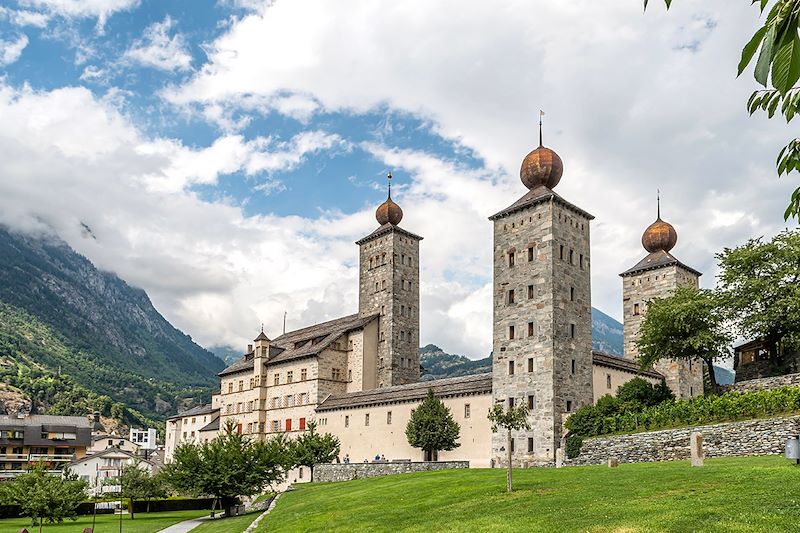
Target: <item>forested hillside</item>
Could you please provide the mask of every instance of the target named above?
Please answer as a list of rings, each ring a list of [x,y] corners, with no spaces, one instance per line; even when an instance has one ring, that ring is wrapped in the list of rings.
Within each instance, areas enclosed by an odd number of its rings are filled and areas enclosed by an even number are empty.
[[[27,393],[37,408],[61,412],[84,409],[80,400],[93,401],[94,396],[105,396],[150,416],[157,416],[208,398],[218,384],[216,374],[225,364],[175,328],[158,313],[143,290],[131,287],[113,274],[100,271],[61,241],[23,236],[0,229],[0,370],[4,382]]]

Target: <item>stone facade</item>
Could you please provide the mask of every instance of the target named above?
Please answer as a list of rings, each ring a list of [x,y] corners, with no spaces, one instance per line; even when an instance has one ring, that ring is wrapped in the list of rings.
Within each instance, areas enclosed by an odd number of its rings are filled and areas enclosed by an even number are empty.
[[[419,380],[419,242],[421,238],[393,225],[383,230],[379,230],[358,242],[360,249],[359,308],[360,316],[380,314],[380,334],[377,352],[377,387],[414,383]]]
[[[470,465],[468,461],[441,461],[437,462],[387,462],[365,463],[333,464],[319,464],[314,466],[314,482],[334,482],[376,477],[380,477],[388,475],[428,471],[433,471],[455,469],[467,469]]]
[[[699,274],[676,262],[653,269],[643,270],[623,274],[624,351],[625,358],[634,359],[638,356],[638,349],[635,343],[639,336],[639,331],[646,311],[647,303],[654,298],[662,298],[670,295],[676,288],[684,286],[699,287]],[[664,361],[656,362],[654,369],[664,375],[668,386],[678,398],[689,398],[703,394],[703,365],[701,361]]]
[[[493,355],[493,400],[506,404],[524,402],[530,407],[531,429],[514,432],[513,460],[515,464],[531,464],[553,462],[560,442],[566,415],[583,405],[592,403],[591,297],[590,280],[589,216],[546,189],[540,198],[494,216]],[[505,464],[507,438],[501,431],[493,436],[493,459],[498,464]]]
[[[746,381],[737,382],[732,385],[725,386],[722,388],[726,391],[749,392],[768,389],[772,389],[787,386],[800,386],[800,373],[799,373],[764,378],[754,379]]]
[[[609,458],[618,458],[621,463],[665,461],[670,460],[688,460],[690,456],[690,437],[693,432],[701,432],[703,439],[703,447],[706,458],[721,457],[783,454],[787,437],[800,433],[800,416],[744,421],[616,436],[591,438],[584,441],[578,458],[565,460],[565,465],[605,464]]]

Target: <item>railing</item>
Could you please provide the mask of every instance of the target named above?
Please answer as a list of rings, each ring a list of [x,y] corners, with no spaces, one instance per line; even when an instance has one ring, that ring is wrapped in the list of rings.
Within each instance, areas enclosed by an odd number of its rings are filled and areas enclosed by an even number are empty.
[[[0,479],[15,477],[24,474],[28,472],[28,470],[19,470],[21,469],[8,470],[0,469]],[[63,473],[61,470],[54,470],[47,470],[44,472],[55,475]]]
[[[47,462],[72,462],[75,458],[74,454],[67,455],[65,454],[0,454],[0,463],[5,462],[36,462],[40,461]]]
[[[28,454],[0,454],[0,462],[7,461],[17,462],[24,461],[28,461]]]

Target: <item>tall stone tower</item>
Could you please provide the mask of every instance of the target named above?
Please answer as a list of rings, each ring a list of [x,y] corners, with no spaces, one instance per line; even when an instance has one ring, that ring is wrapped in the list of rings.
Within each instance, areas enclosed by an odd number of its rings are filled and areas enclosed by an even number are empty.
[[[677,234],[673,226],[660,218],[660,198],[658,199],[657,220],[647,228],[642,237],[642,244],[649,254],[633,267],[620,274],[623,283],[624,343],[625,358],[634,359],[638,356],[638,349],[635,343],[639,336],[639,332],[649,299],[668,297],[676,288],[683,286],[698,287],[701,273],[677,260],[670,252],[677,242]],[[703,366],[701,361],[672,361],[664,360],[654,364],[654,369],[663,374],[669,387],[678,398],[687,398],[703,395]]]
[[[378,357],[378,386],[383,387],[418,382],[420,375],[419,337],[419,243],[423,238],[398,227],[403,215],[401,208],[391,199],[391,174],[389,174],[389,192],[387,200],[376,210],[376,218],[380,226],[373,232],[356,243],[360,248],[359,310],[361,316],[380,314]]]
[[[593,401],[590,263],[590,222],[594,217],[561,197],[552,190],[560,180],[563,170],[562,160],[553,150],[542,146],[540,125],[540,146],[528,154],[522,162],[521,179],[529,191],[509,207],[490,217],[494,223],[493,344],[493,399],[506,405],[524,403],[529,406],[531,429],[513,433],[512,462],[517,465],[552,463],[564,432],[563,423],[570,412]],[[493,436],[493,457],[497,463],[506,464],[506,435],[498,433]]]

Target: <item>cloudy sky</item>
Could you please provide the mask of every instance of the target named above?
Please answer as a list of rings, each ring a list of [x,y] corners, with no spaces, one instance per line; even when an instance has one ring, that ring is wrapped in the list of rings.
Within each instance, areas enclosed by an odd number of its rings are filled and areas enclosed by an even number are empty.
[[[539,109],[545,109],[545,143],[560,153],[566,168],[557,192],[596,216],[592,228],[593,306],[621,318],[621,273],[644,256],[639,235],[655,219],[655,191],[662,189],[662,213],[679,231],[675,256],[704,273],[703,286],[714,285],[716,250],[785,228],[781,214],[797,179],[776,179],[774,157],[792,134],[777,120],[747,116],[744,103],[755,85],[750,74],[734,78],[740,50],[758,25],[758,12],[746,0],[678,0],[668,14],[657,1],[643,14],[641,0],[426,1],[318,0],[11,0],[0,3],[0,222],[27,232],[55,232],[98,265],[147,290],[159,311],[202,344],[244,346],[264,322],[268,334],[279,334],[284,310],[290,329],[357,310],[357,240],[375,228],[374,209],[385,197],[385,172],[392,170],[405,228],[422,236],[421,341],[473,357],[484,357],[491,348],[491,216],[526,192],[518,178],[520,160],[537,144],[536,122]],[[83,223],[91,228],[97,240],[85,237]]]

